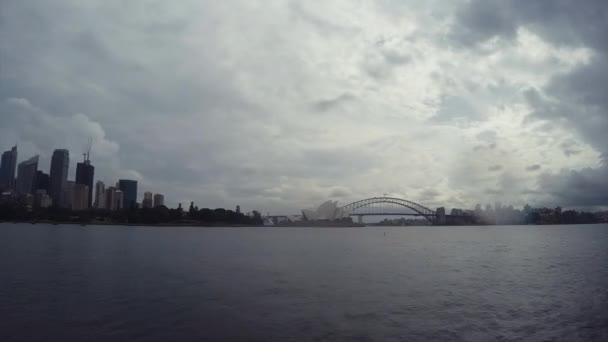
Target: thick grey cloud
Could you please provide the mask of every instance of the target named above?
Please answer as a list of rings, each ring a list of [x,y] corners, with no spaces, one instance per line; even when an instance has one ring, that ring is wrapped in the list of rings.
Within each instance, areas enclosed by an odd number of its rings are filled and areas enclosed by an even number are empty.
[[[540,180],[541,188],[549,192],[557,199],[556,203],[567,206],[604,207],[608,201],[608,167],[596,168],[598,169],[586,168],[580,171],[574,170],[569,171],[565,170],[556,174],[546,174],[542,175]]]
[[[608,150],[608,102],[605,92],[608,87],[608,41],[605,36],[608,31],[608,2],[600,0],[587,1],[583,3],[567,0],[545,1],[527,1],[521,0],[499,1],[474,0],[469,2],[460,9],[452,34],[453,39],[465,46],[474,46],[485,43],[492,39],[498,39],[508,44],[516,39],[521,29],[526,29],[537,34],[548,42],[559,47],[582,47],[592,50],[592,55],[587,62],[576,67],[571,71],[554,75],[543,88],[524,90],[523,95],[532,110],[529,116],[530,120],[545,120],[574,129],[579,139],[591,145],[601,155],[605,156]],[[556,202],[563,202],[569,205],[606,205],[608,201],[604,187],[606,183],[608,164],[604,156],[597,168],[589,168],[578,171],[564,171],[554,174],[546,173],[539,180],[540,187],[552,194]],[[582,153],[577,142],[570,139],[558,144],[565,155],[569,157]]]
[[[552,203],[559,200],[575,205],[580,196],[559,187],[558,177],[568,184],[573,169],[591,182],[602,175],[602,153],[608,154],[606,86],[606,4],[593,0],[580,7],[566,0],[548,1],[380,1],[358,2],[335,0],[318,3],[279,1],[253,3],[242,0],[223,2],[185,0],[178,3],[162,1],[12,1],[0,0],[0,147],[8,148],[18,140],[22,157],[41,153],[41,168],[45,169],[53,148],[68,147],[77,161],[89,138],[94,138],[93,158],[98,178],[111,183],[121,177],[138,178],[142,189],[165,193],[170,206],[193,200],[201,207],[242,205],[243,209],[293,213],[329,198],[346,202],[385,193],[423,202],[427,206],[471,206],[480,201]],[[530,165],[543,165],[543,178],[530,169]],[[600,197],[584,204],[608,205]]]

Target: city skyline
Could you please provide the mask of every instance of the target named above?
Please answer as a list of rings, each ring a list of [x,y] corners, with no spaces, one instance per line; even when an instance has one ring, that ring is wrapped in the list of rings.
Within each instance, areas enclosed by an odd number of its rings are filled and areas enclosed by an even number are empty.
[[[164,194],[147,191],[138,192],[138,181],[134,180],[120,179],[113,185],[106,187],[105,181],[94,179],[94,166],[91,162],[89,153],[83,154],[84,161],[76,163],[75,180],[64,179],[69,173],[69,149],[54,149],[49,170],[55,169],[55,173],[59,174],[54,180],[50,175],[39,169],[39,154],[21,162],[16,159],[17,153],[17,145],[3,153],[4,160],[0,165],[2,172],[6,174],[5,165],[16,164],[17,176],[14,180],[14,186],[12,190],[4,185],[0,185],[0,190],[24,194],[38,195],[40,190],[44,189],[43,195],[47,195],[52,200],[55,196],[50,184],[59,182],[64,184],[59,186],[61,190],[58,202],[60,207],[66,207],[76,211],[92,209],[102,209],[113,210],[133,208],[153,208],[166,205]],[[457,207],[444,204],[437,208],[437,212],[453,216],[472,215],[482,217],[482,204],[478,202],[474,207]],[[496,210],[507,210],[513,213],[519,212],[519,214],[510,214],[520,217],[522,212],[530,211],[532,207],[528,203],[518,208],[509,203],[504,204],[500,201],[485,204],[485,212]],[[339,202],[331,200],[323,203],[322,207],[331,204],[335,207]],[[308,209],[302,209],[302,216],[306,216],[313,212]],[[545,206],[539,206],[534,210],[553,210]],[[562,206],[558,204],[554,210],[562,211]],[[182,207],[181,201],[173,208]],[[191,207],[196,201],[190,201]],[[574,206],[563,209],[578,208]],[[19,175],[24,176],[20,181]],[[601,212],[602,208],[595,210]],[[237,205],[238,211],[241,205]]]
[[[421,202],[431,207],[449,204],[460,209],[493,202],[553,207],[604,208],[608,207],[608,137],[608,112],[604,92],[608,84],[605,6],[601,1],[587,1],[584,7],[572,1],[551,1],[539,7],[514,0],[396,1],[367,1],[355,3],[339,0],[311,3],[276,2],[256,5],[240,0],[228,4],[189,0],[159,4],[154,12],[134,3],[54,1],[10,2],[2,5],[3,39],[0,102],[0,145],[4,151],[19,142],[19,156],[39,156],[42,167],[49,165],[53,146],[69,149],[75,161],[87,148],[86,141],[93,140],[91,154],[97,177],[109,185],[120,179],[138,180],[138,188],[166,193],[168,206],[194,201],[202,206],[257,208],[265,212],[293,212],[331,198],[342,203],[384,193]],[[74,180],[75,164],[71,160],[69,178]]]
[[[143,201],[138,201],[139,196],[136,180],[121,179],[116,182],[116,186],[108,186],[109,194],[107,199],[105,184],[102,180],[95,180],[95,168],[90,159],[90,151],[84,154],[84,161],[76,163],[74,178],[70,180],[70,155],[68,149],[54,149],[47,174],[39,165],[39,154],[22,161],[18,161],[18,144],[3,153],[0,163],[0,192],[13,193],[20,195],[32,195],[33,203],[41,203],[40,195],[49,197],[43,201],[53,205],[78,211],[92,209],[92,208],[113,210],[134,207],[142,207]],[[164,195],[159,193],[153,193],[146,191],[141,199],[146,199],[146,195],[150,194],[150,199],[148,208],[164,205]],[[151,201],[153,195],[155,200]]]

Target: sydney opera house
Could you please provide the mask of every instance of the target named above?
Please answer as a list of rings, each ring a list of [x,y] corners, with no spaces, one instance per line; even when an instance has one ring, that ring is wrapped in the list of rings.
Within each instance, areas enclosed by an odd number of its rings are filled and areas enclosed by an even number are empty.
[[[329,200],[319,206],[316,210],[312,209],[308,209],[302,210],[303,219],[307,221],[330,221],[346,219],[350,217],[350,212],[347,211],[337,206],[338,202]]]

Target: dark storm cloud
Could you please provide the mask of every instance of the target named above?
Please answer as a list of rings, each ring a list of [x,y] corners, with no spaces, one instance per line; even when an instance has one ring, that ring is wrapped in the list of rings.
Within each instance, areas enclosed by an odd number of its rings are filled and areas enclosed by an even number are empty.
[[[603,0],[593,0],[581,2],[566,0],[545,1],[513,0],[474,0],[465,4],[460,10],[451,34],[453,40],[468,47],[496,38],[507,42],[516,37],[519,28],[524,28],[538,35],[553,45],[571,47],[583,47],[593,50],[593,55],[588,63],[577,66],[570,72],[559,75],[551,79],[547,86],[542,89],[530,89],[522,93],[533,110],[528,117],[532,120],[547,120],[574,129],[582,141],[589,143],[599,152],[605,154],[608,150],[608,100],[606,93],[608,87],[608,40],[605,35],[608,30],[608,2]],[[542,175],[540,182],[545,189],[564,202],[573,205],[578,202],[591,205],[608,205],[606,186],[608,176],[604,159],[604,165],[596,169]],[[566,156],[573,156],[582,152],[573,145],[566,142],[560,146]]]
[[[539,34],[544,38],[556,44],[565,44],[578,46],[583,45],[604,52],[608,50],[608,43],[605,38],[605,33],[608,28],[608,22],[606,18],[608,11],[608,4],[603,0],[588,0],[583,3],[570,0],[555,0],[551,1],[537,0],[473,0],[466,3],[458,12],[455,25],[452,32],[452,37],[466,44],[476,44],[495,37],[510,39],[516,36],[518,28],[525,27]]]
[[[588,168],[578,171],[565,171],[555,174],[543,174],[540,178],[540,187],[550,192],[554,197],[557,203],[563,204],[565,206],[605,206],[608,202],[608,167],[604,166],[596,169]]]

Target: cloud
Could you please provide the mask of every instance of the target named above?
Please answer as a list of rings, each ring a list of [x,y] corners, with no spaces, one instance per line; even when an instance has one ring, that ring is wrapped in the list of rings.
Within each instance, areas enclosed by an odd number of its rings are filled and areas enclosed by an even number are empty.
[[[531,165],[526,167],[526,171],[532,172],[537,171],[541,169],[541,165],[535,164],[533,165]]]
[[[606,155],[608,146],[608,100],[605,95],[605,90],[608,85],[608,42],[603,34],[608,30],[608,23],[605,19],[608,14],[608,3],[598,0],[586,2],[584,7],[575,2],[564,0],[543,2],[511,0],[507,1],[487,0],[473,0],[462,6],[458,12],[451,36],[454,41],[463,46],[473,46],[478,49],[495,41],[494,49],[507,44],[515,44],[523,29],[534,33],[549,45],[561,50],[584,48],[590,51],[584,59],[566,72],[557,73],[537,87],[523,90],[522,94],[531,110],[526,122],[543,121],[566,128],[576,134],[577,139],[589,144],[600,155]],[[578,201],[589,204],[608,204],[598,187],[593,190],[593,185],[599,185],[605,182],[606,161],[600,157],[597,163],[600,167],[569,171],[547,172],[539,179],[543,189],[552,193],[555,197],[573,205]],[[584,153],[581,144],[571,139],[558,144],[566,157],[578,156]],[[571,60],[577,59],[576,54],[571,54]],[[576,183],[583,187],[572,187]],[[590,193],[585,195],[582,188]]]
[[[325,112],[333,109],[338,108],[345,104],[346,104],[355,100],[355,97],[350,94],[344,93],[337,97],[327,100],[323,100],[315,102],[312,107],[314,111],[321,112]]]
[[[267,2],[261,5],[242,0],[227,3],[189,0],[148,4],[101,1],[5,1],[0,12],[3,70],[0,76],[0,143],[3,150],[20,141],[20,155],[41,154],[43,166],[54,148],[67,147],[76,161],[91,136],[94,140],[92,157],[97,177],[111,183],[119,177],[139,178],[141,191],[163,192],[170,206],[195,201],[199,207],[227,206],[287,213],[315,206],[332,195],[345,202],[391,192],[431,206],[473,205],[481,201],[544,201],[538,173],[526,167],[540,164],[545,175],[562,175],[561,170],[585,170],[585,177],[599,177],[608,144],[606,106],[606,7],[604,1],[590,1],[583,7],[570,1],[532,2],[515,0],[431,1],[380,1],[358,2],[331,0],[321,3]],[[556,181],[545,184],[554,198],[567,198]],[[488,165],[502,167],[490,171]]]
[[[608,179],[608,167],[604,166],[599,168],[587,168],[580,170],[564,170],[555,174],[544,173],[540,179],[540,188],[548,191],[553,197],[554,203],[565,206],[578,207],[606,207],[608,202],[608,184],[605,179]]]
[[[489,167],[488,166],[488,171],[493,172],[499,171],[503,169],[503,166],[501,165],[493,165]]]
[[[0,128],[0,141],[5,147],[16,142],[19,146],[19,152],[23,159],[36,154],[41,156],[40,165],[50,164],[50,158],[54,148],[66,148],[72,151],[71,160],[73,177],[75,163],[81,159],[80,153],[84,153],[90,139],[92,143],[91,156],[102,163],[98,166],[103,173],[116,175],[127,174],[132,174],[132,170],[123,169],[116,157],[120,150],[120,145],[106,136],[106,132],[99,122],[92,120],[84,114],[80,113],[69,116],[57,116],[38,107],[25,98],[9,98],[0,103],[0,111],[4,113],[2,118],[3,124]]]

